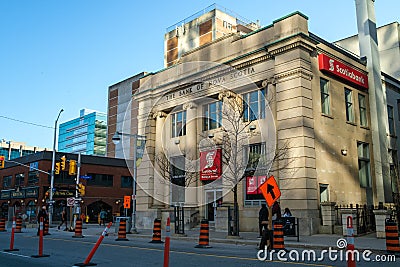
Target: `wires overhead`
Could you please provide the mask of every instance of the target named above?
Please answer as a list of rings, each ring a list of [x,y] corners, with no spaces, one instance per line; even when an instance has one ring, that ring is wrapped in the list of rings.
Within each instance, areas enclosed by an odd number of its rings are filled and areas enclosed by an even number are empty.
[[[41,127],[50,129],[54,129],[54,127],[38,124],[34,123],[21,120],[12,118],[6,116],[0,115],[0,118],[2,118],[18,122],[31,125]]]

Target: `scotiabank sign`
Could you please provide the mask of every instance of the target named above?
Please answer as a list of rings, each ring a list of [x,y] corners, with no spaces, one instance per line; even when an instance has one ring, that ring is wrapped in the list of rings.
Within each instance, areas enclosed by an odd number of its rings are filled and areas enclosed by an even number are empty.
[[[222,170],[221,149],[214,149],[216,150],[212,150],[200,152],[200,180],[214,180],[218,179],[221,175],[222,174]]]
[[[344,79],[362,87],[366,89],[368,88],[368,76],[336,60],[329,57],[329,56],[322,54],[318,55],[319,66],[319,70],[324,71]]]

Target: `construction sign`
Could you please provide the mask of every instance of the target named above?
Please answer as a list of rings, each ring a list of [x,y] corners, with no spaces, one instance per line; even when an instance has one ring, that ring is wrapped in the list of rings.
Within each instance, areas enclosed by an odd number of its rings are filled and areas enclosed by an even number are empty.
[[[261,191],[266,201],[268,206],[271,207],[274,203],[274,202],[278,200],[281,195],[281,193],[274,176],[270,176],[259,188]]]
[[[131,196],[124,196],[124,208],[129,209],[131,206]]]

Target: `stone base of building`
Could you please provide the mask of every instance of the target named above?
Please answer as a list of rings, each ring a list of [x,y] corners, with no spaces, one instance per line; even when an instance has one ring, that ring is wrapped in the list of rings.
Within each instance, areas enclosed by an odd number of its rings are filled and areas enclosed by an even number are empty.
[[[154,221],[156,218],[161,219],[161,210],[153,209],[154,210],[140,211],[136,211],[136,227],[139,229],[153,229],[154,225]]]

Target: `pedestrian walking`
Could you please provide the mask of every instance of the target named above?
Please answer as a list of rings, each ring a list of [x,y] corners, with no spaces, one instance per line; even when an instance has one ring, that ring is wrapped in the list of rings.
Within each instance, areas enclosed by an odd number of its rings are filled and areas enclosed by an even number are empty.
[[[103,208],[100,213],[100,221],[99,225],[102,225],[102,223],[105,227],[105,221],[107,217],[107,213]]]
[[[261,207],[261,209],[259,211],[259,238],[261,238],[263,234],[263,230],[267,230],[268,226],[268,220],[269,214],[268,209],[266,206],[266,204],[262,204]]]
[[[280,220],[282,216],[281,209],[278,201],[274,202],[274,203],[272,207],[272,211],[273,221],[278,220]]]
[[[65,224],[65,228],[64,231],[67,231],[68,230],[67,223],[67,214],[65,209],[64,208],[61,214],[61,222],[58,226],[58,228],[59,230],[61,226]]]
[[[46,207],[45,205],[41,207],[43,208],[38,212],[38,217],[37,215],[38,221],[38,227],[37,236],[41,235],[40,234],[40,219],[43,218],[43,226],[44,226],[48,219],[48,216]]]

